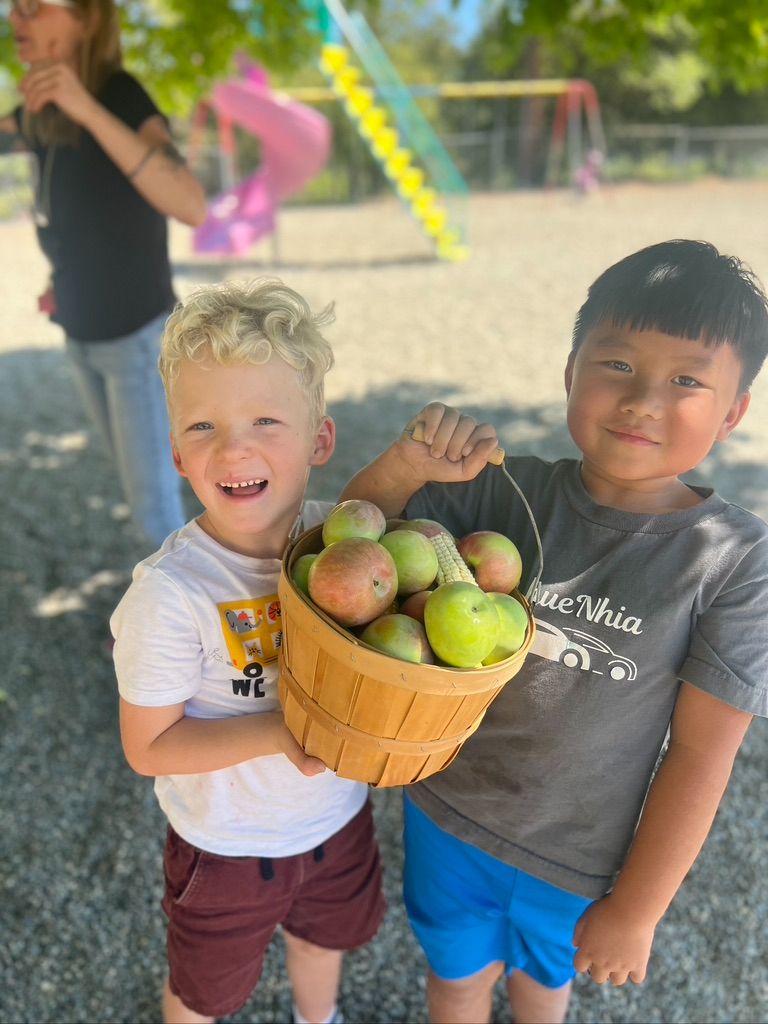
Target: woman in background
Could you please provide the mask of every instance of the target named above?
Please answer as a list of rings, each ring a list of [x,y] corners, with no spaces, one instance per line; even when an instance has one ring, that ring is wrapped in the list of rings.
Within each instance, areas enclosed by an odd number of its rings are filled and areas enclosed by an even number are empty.
[[[112,454],[132,517],[150,549],[185,522],[179,479],[171,459],[167,413],[157,365],[160,338],[166,317],[175,303],[167,241],[167,216],[196,227],[206,218],[204,191],[174,148],[166,120],[139,82],[122,68],[118,15],[113,0],[12,0],[9,18],[20,60],[27,70],[19,85],[23,104],[0,121],[0,130],[17,134],[38,159],[34,214],[40,246],[52,266],[51,283],[39,306],[64,329],[67,350],[88,411]]]

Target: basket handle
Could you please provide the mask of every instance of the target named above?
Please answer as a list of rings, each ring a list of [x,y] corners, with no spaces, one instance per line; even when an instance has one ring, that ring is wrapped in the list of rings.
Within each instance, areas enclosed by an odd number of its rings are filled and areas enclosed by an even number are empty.
[[[538,560],[538,569],[525,594],[525,596],[533,608],[534,603],[533,596],[537,591],[543,571],[543,549],[541,539],[534,515],[526,498],[520,487],[508,471],[505,464],[506,453],[502,447],[497,447],[488,458],[488,463],[499,467],[512,485],[521,500],[530,520],[533,530],[536,543]],[[420,420],[415,420],[408,424],[404,431],[408,435],[415,441],[424,442],[424,423]]]
[[[526,510],[532,526],[536,543],[538,559],[538,569],[533,579],[526,590],[525,595],[531,606],[535,605],[534,596],[538,588],[543,570],[543,549],[540,535],[535,518],[528,502],[523,492],[503,462],[500,467],[502,471],[514,488],[522,502]]]

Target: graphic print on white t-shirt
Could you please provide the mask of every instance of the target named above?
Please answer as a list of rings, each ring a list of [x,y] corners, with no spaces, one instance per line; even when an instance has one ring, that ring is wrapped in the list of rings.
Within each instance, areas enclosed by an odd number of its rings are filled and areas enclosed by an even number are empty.
[[[243,599],[239,598],[217,604],[223,633],[233,666],[242,671],[246,665],[256,662],[263,666],[275,660],[282,643],[282,625],[280,604],[277,593],[264,597]]]

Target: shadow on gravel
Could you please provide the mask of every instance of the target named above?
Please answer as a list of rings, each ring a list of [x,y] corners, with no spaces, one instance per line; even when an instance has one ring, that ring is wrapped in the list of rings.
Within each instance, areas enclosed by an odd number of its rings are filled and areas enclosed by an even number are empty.
[[[60,351],[34,350],[0,356],[0,567],[0,635],[4,657],[0,691],[0,786],[5,795],[0,812],[0,1021],[150,1022],[159,1020],[159,993],[164,972],[163,923],[158,904],[163,823],[149,780],[137,778],[125,765],[119,745],[113,672],[105,647],[108,616],[126,586],[130,569],[142,554],[124,518],[111,466],[91,438]],[[749,912],[764,880],[764,853],[741,847],[732,833],[748,814],[758,835],[766,835],[765,731],[755,728],[739,761],[730,792],[704,854],[659,931],[650,980],[641,988],[609,990],[578,981],[569,1021],[729,1021],[732,998],[755,1012],[748,1019],[763,1019],[766,979],[762,916]],[[390,911],[377,940],[348,958],[341,1002],[348,1022],[425,1022],[423,959],[409,931],[400,903],[400,793],[386,790],[372,794],[385,862]],[[332,501],[347,478],[388,443],[424,402],[439,396],[416,386],[372,392],[361,402],[338,402],[331,411],[339,424],[339,447],[331,465],[312,480],[313,494]],[[553,458],[572,453],[558,407],[475,409],[467,409],[497,423],[505,447]],[[269,951],[260,989],[233,1022],[290,1020],[290,1003],[279,937]],[[748,498],[766,495],[765,466],[727,467]],[[506,1008],[498,997],[494,1020],[510,1021]],[[726,467],[713,457],[713,474]]]

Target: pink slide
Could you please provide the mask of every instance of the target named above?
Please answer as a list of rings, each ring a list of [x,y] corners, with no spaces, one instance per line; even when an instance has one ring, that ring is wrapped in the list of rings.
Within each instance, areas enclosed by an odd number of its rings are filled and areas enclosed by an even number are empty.
[[[276,211],[281,201],[298,191],[322,170],[329,156],[331,141],[330,122],[315,110],[270,91],[266,74],[259,66],[243,63],[244,79],[220,84],[215,88],[210,106],[221,116],[238,125],[261,140],[262,163],[258,171],[235,187],[224,192],[211,201],[207,219],[194,235],[195,252],[218,253],[241,256],[260,239],[274,230]]]

